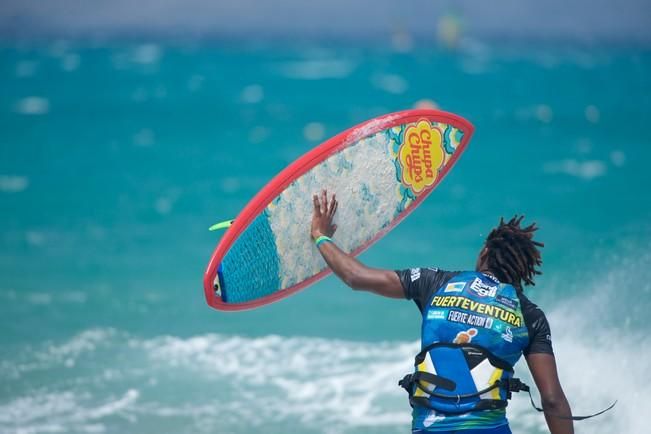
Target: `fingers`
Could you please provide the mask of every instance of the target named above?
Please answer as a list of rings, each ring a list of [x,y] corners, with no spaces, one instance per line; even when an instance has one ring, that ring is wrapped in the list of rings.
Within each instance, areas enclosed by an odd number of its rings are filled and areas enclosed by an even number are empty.
[[[332,197],[331,202],[331,206],[328,212],[330,217],[334,217],[338,207],[338,202],[337,202],[335,194],[333,194]]]
[[[327,215],[328,211],[328,205],[327,190],[323,189],[322,192],[322,202],[324,209],[324,211]]]
[[[318,216],[325,215],[329,217],[333,217],[337,210],[338,206],[338,202],[336,199],[336,194],[332,194],[330,201],[328,199],[327,190],[323,189],[320,196],[316,194],[313,195],[314,213]]]
[[[314,194],[313,197],[314,210],[314,214],[317,216],[321,216],[321,211],[320,202],[318,196],[319,195]]]

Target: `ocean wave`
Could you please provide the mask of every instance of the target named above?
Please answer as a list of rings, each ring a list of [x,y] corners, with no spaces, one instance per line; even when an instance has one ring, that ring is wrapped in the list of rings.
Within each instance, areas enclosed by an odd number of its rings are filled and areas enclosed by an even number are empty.
[[[99,404],[88,406],[86,402],[90,399],[88,394],[67,391],[51,393],[47,392],[38,392],[32,395],[20,398],[0,406],[0,431],[22,434],[80,432],[85,433],[101,433],[107,431],[107,426],[99,420],[115,415],[127,416],[126,410],[135,403],[139,396],[139,392],[135,389],[130,389],[120,396],[109,398]]]
[[[651,385],[651,374],[648,369],[648,361],[651,356],[651,338],[647,333],[645,327],[651,292],[651,281],[640,282],[634,270],[638,270],[651,262],[651,255],[644,253],[631,260],[609,260],[610,266],[576,284],[558,283],[563,285],[568,296],[558,301],[553,309],[548,310],[547,315],[551,326],[553,343],[561,382],[575,415],[589,414],[605,408],[616,399],[619,404],[611,411],[597,418],[575,423],[577,432],[600,434],[619,433],[641,433],[647,431],[646,422],[639,414],[639,409],[649,407],[651,403],[646,391]],[[540,415],[531,409],[525,399],[519,399],[510,407],[512,426],[521,427],[524,432],[546,432]],[[525,364],[522,360],[516,369],[521,376],[523,372],[529,378]],[[535,420],[539,421],[537,431],[530,431]]]
[[[100,346],[108,347],[111,343],[111,338],[119,333],[113,329],[102,329],[94,328],[83,331],[67,341],[59,344],[50,342],[45,343],[36,348],[27,347],[25,350],[14,355],[12,360],[5,359],[0,362],[0,378],[9,381],[22,380],[36,371],[50,371],[62,367],[70,368],[75,366],[80,357],[91,354],[91,361],[97,356],[97,351]],[[37,299],[30,302],[48,303],[52,300],[50,294],[36,294]]]
[[[321,433],[398,433],[409,429],[410,411],[405,394],[397,385],[397,380],[412,369],[413,357],[419,346],[418,341],[373,342],[276,335],[252,337],[208,333],[189,337],[168,336],[142,337],[111,328],[88,329],[61,343],[48,342],[2,361],[3,394],[11,397],[0,402],[0,432],[208,432],[215,433],[284,432],[293,431]],[[644,322],[651,284],[637,282],[632,271],[651,260],[647,254],[628,264],[621,264],[581,283],[579,288],[568,288],[568,296],[546,309],[551,325],[560,378],[575,415],[596,412],[618,399],[616,408],[600,417],[575,424],[578,433],[645,432],[645,423],[638,410],[651,404],[645,392],[651,381],[647,365],[650,357],[651,339],[639,324]],[[531,408],[527,395],[517,394],[509,405],[508,415],[514,432],[531,433],[547,432],[543,416]],[[533,386],[524,360],[515,367],[517,375]],[[37,378],[46,379],[45,386],[35,386]],[[635,288],[634,292],[622,293],[627,288]],[[5,374],[13,369],[16,375]]]
[[[17,376],[5,376],[6,381],[16,383],[36,374],[50,377],[49,389],[60,389],[57,393],[34,389],[0,406],[0,429],[29,433],[110,430],[125,418],[132,418],[140,432],[154,432],[153,425],[161,425],[163,419],[182,420],[196,432],[250,432],[251,427],[261,428],[291,424],[304,427],[307,432],[353,432],[358,428],[376,427],[378,432],[399,432],[409,424],[409,408],[396,380],[411,369],[412,358],[418,347],[418,342],[382,343],[340,341],[314,338],[270,336],[255,338],[210,334],[184,338],[170,336],[142,339],[111,329],[89,329],[60,344],[49,343],[22,356],[33,361],[22,365]],[[30,414],[28,408],[36,404],[41,410]],[[123,388],[134,384],[145,385],[141,388]],[[12,365],[4,362],[3,371]]]
[[[185,339],[165,337],[144,342],[143,346],[153,360],[177,368],[183,368],[201,372],[202,378],[228,382],[255,396],[267,403],[256,411],[260,419],[279,418],[290,420],[299,417],[306,425],[323,424],[334,426],[382,426],[408,423],[408,415],[403,405],[394,406],[404,398],[395,381],[411,369],[411,359],[417,350],[418,343],[378,343],[337,341],[311,338],[289,338],[278,336],[251,338],[206,335]]]

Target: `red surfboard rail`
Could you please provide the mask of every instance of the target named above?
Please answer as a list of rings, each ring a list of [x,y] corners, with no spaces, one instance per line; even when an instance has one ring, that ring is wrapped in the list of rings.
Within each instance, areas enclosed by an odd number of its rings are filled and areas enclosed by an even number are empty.
[[[225,311],[235,311],[251,309],[279,300],[297,292],[326,276],[332,271],[328,268],[293,286],[253,301],[241,303],[225,303],[215,295],[214,283],[219,265],[230,248],[247,226],[279,195],[295,180],[303,175],[333,154],[362,139],[398,125],[415,122],[424,119],[449,124],[463,132],[462,140],[434,183],[417,196],[410,206],[385,228],[365,244],[351,253],[356,256],[368,248],[399,223],[417,207],[436,187],[454,165],[465,149],[474,131],[472,124],[460,116],[444,111],[425,109],[416,109],[392,113],[363,122],[331,138],[305,154],[292,163],[277,175],[253,197],[235,219],[234,223],[228,228],[213,253],[205,271],[203,281],[206,300],[211,307]]]

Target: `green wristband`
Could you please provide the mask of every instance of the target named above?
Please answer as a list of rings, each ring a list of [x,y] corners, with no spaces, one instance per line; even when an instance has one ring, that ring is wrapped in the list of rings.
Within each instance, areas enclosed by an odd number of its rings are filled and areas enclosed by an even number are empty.
[[[316,246],[319,247],[320,245],[321,244],[325,242],[331,242],[332,244],[333,240],[329,237],[325,236],[319,236],[315,241]]]

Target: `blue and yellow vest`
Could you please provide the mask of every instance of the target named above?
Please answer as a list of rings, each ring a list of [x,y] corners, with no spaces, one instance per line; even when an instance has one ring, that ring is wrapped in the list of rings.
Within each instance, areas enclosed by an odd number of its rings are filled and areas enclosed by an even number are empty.
[[[415,372],[405,378],[401,384],[409,390],[412,407],[421,407],[445,414],[458,414],[484,410],[504,409],[510,396],[509,381],[513,382],[513,367],[528,344],[529,338],[516,290],[512,285],[500,283],[490,276],[477,272],[464,272],[455,276],[433,294],[423,312],[421,351],[416,357]]]

